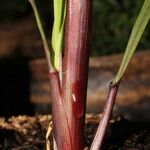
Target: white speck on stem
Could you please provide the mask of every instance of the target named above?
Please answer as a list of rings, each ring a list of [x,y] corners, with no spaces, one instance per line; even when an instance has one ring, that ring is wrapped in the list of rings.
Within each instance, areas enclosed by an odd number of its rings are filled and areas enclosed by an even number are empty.
[[[72,93],[73,101],[76,102],[76,98],[74,93],[73,95]]]

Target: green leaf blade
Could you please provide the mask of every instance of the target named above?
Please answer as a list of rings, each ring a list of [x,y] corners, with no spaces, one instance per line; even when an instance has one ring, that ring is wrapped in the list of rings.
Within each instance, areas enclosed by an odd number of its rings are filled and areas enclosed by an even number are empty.
[[[145,1],[140,12],[138,17],[136,21],[130,36],[127,46],[122,62],[118,72],[112,83],[113,84],[117,84],[120,80],[122,77],[130,61],[132,56],[134,53],[138,44],[145,29],[147,24],[148,24],[150,17],[150,0],[145,0]]]
[[[48,43],[45,33],[43,27],[41,19],[36,5],[35,0],[29,0],[30,3],[32,7],[34,13],[38,28],[40,33],[44,48],[47,61],[48,65],[48,67],[49,71],[53,71],[54,69],[53,63],[52,61],[52,57]]]
[[[61,69],[60,68],[59,60],[61,56],[62,50],[63,41],[64,31],[65,14],[66,12],[65,7],[66,9],[66,1],[64,0],[54,0],[54,21],[52,35],[52,46],[54,53],[53,59],[54,61],[54,65],[57,70]]]

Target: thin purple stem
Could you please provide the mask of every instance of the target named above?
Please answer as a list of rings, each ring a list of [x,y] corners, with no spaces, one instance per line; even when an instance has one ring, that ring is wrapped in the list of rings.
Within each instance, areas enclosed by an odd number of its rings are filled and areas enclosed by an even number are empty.
[[[90,150],[100,150],[102,149],[102,145],[103,145],[106,134],[106,133],[109,123],[110,118],[112,114],[113,109],[117,94],[120,82],[118,84],[112,85],[110,83],[109,91],[106,103],[104,109],[100,123],[98,127],[98,129],[95,136],[91,146]]]

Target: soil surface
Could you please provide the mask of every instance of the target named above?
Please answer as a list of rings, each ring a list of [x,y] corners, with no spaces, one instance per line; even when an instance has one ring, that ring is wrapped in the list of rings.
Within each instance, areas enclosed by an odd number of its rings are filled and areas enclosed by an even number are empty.
[[[31,117],[27,116],[22,116],[7,118],[0,118],[0,150],[45,150],[46,148],[46,142],[45,137],[47,129],[51,120],[51,116],[45,115],[39,115]],[[104,150],[150,150],[150,124],[148,123],[135,122],[131,122],[121,117],[114,117],[110,122],[110,126],[104,146]],[[86,145],[85,149],[88,150],[89,147],[96,131],[100,118],[100,116],[96,115],[87,115],[86,120]]]

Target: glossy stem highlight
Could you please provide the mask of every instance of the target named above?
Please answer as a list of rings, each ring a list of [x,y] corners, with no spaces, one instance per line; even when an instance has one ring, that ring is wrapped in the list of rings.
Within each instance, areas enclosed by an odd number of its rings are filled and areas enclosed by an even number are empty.
[[[87,81],[88,73],[89,51],[89,35],[90,31],[92,2],[91,0],[67,0],[66,15],[65,36],[64,49],[63,72],[62,85],[63,103],[64,103],[67,116],[68,120],[68,124],[69,128],[68,129],[70,133],[71,143],[71,149],[70,148],[70,146],[68,149],[68,143],[64,143],[66,146],[66,148],[60,150],[77,150],[82,150],[84,146],[84,134],[86,103]]]

